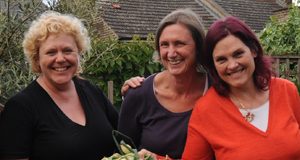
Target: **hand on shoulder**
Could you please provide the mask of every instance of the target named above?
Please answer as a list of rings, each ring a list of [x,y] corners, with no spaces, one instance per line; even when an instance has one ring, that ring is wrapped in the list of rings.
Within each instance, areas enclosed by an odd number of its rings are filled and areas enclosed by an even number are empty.
[[[142,82],[146,79],[144,77],[136,76],[137,77],[132,77],[124,82],[124,83],[121,89],[121,95],[124,96],[130,87],[131,88],[135,88],[141,86]]]

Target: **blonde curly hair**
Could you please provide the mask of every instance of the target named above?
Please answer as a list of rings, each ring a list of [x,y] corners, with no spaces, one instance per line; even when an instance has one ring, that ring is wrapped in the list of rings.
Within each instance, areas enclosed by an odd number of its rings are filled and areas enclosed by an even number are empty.
[[[90,39],[88,35],[88,31],[82,22],[77,18],[71,15],[63,14],[57,12],[51,11],[47,11],[42,14],[34,21],[31,24],[28,30],[25,34],[23,42],[23,47],[24,53],[28,60],[32,71],[35,73],[42,73],[38,63],[39,57],[39,48],[42,42],[46,40],[50,34],[55,34],[64,33],[69,34],[73,36],[77,45],[79,52],[78,54],[81,55],[90,50]],[[77,71],[79,72],[81,70],[80,63]]]

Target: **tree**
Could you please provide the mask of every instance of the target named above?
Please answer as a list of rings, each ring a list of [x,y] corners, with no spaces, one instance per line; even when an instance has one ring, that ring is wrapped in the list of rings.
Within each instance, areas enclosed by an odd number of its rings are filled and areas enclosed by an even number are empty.
[[[291,6],[289,9],[288,16],[286,20],[284,21],[279,21],[277,17],[272,16],[271,21],[267,24],[265,29],[260,33],[260,39],[263,46],[267,54],[274,55],[300,55],[300,9],[296,6]]]
[[[29,71],[29,67],[27,62],[25,61],[25,57],[23,53],[22,46],[23,35],[30,22],[45,9],[41,1],[33,0],[22,1],[16,0],[6,0],[2,2],[6,5],[0,10],[0,103],[4,104],[7,99],[11,96],[18,92],[26,86],[35,76]]]

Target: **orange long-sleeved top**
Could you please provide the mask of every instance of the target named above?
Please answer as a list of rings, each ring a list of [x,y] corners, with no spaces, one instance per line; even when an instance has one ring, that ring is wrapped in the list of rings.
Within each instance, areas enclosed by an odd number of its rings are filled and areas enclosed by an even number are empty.
[[[183,160],[211,160],[214,156],[218,160],[231,160],[235,159],[240,160],[266,159],[271,160],[300,160],[300,99],[297,89],[293,83],[283,79],[277,78],[272,78],[269,87],[269,117],[267,130],[264,132],[258,129],[245,120],[238,109],[229,98],[218,95],[215,89],[211,87],[205,96],[198,100],[192,114],[189,122],[188,133],[185,149],[183,155]]]

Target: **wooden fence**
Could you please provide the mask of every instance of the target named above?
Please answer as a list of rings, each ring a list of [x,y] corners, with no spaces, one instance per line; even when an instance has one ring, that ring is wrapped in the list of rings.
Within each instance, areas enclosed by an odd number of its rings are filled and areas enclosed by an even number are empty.
[[[273,64],[273,68],[277,75],[290,80],[294,82],[296,81],[297,85],[300,86],[300,56],[272,56],[272,57],[274,60]]]
[[[111,103],[114,104],[113,95],[113,81],[108,81],[107,83],[108,87],[107,96]]]

